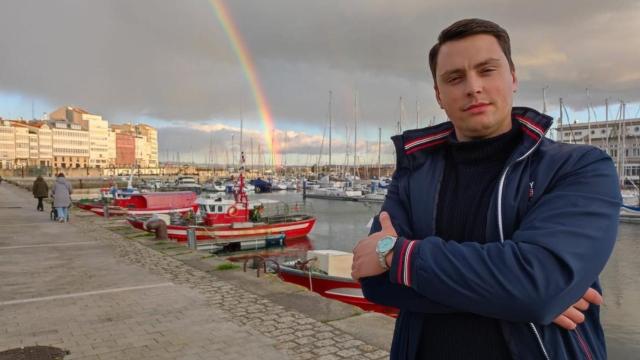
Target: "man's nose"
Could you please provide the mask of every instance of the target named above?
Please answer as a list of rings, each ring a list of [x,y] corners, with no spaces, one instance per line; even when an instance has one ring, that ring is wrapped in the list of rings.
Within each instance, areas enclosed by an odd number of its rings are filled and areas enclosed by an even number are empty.
[[[473,96],[481,93],[483,88],[482,81],[479,77],[474,75],[470,75],[467,79],[467,86],[466,93],[467,91],[467,96]]]

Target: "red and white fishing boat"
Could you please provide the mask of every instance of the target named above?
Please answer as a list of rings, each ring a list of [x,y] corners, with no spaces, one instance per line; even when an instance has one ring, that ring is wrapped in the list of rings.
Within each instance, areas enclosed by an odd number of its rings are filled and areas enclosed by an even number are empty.
[[[126,197],[116,197],[108,207],[109,215],[126,215],[139,216],[157,214],[161,214],[178,213],[183,214],[196,212],[198,208],[197,200],[197,196],[194,192],[188,191],[180,191],[176,192],[162,192],[140,193],[132,194]],[[81,200],[74,203],[78,207],[93,212],[101,216],[104,216],[104,204],[102,200],[88,201]]]
[[[350,277],[352,257],[350,253],[331,250],[315,250],[307,252],[307,260],[301,260],[279,264],[274,269],[282,280],[302,286],[323,296],[357,306],[367,311],[373,311],[396,317],[399,309],[372,303],[364,297],[360,284]]]
[[[200,197],[197,201],[199,209],[194,219],[188,219],[172,217],[167,225],[168,237],[180,241],[187,241],[187,230],[194,229],[197,240],[240,240],[244,238],[271,237],[281,233],[287,240],[306,236],[312,229],[316,221],[315,217],[304,213],[304,204],[300,203],[292,204],[265,200],[249,201],[245,191],[243,171],[241,169],[233,199],[211,198]],[[136,228],[149,231],[144,227],[148,217],[138,217],[128,217],[129,223]],[[244,164],[244,154],[242,154],[242,164]]]

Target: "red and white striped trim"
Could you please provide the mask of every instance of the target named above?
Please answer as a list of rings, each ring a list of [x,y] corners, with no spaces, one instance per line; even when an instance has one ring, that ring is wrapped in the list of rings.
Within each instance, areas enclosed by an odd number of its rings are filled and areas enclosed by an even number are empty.
[[[404,260],[403,264],[404,264],[402,271],[403,271],[403,284],[407,286],[411,286],[411,257],[416,241],[410,241],[407,247],[406,251],[404,255]]]
[[[537,139],[544,136],[545,134],[545,130],[537,124],[531,120],[522,116],[518,115],[515,115],[516,119],[526,128],[523,128],[527,134]]]
[[[405,153],[416,147],[425,144],[430,143],[443,138],[447,137],[454,129],[449,129],[444,131],[429,135],[424,137],[418,138],[408,142],[404,145]]]
[[[396,268],[396,273],[397,275],[396,282],[400,284],[403,284],[403,279],[404,279],[403,275],[404,263],[405,259],[404,254],[406,253],[406,249],[410,241],[404,240],[398,258],[399,263],[397,267]]]

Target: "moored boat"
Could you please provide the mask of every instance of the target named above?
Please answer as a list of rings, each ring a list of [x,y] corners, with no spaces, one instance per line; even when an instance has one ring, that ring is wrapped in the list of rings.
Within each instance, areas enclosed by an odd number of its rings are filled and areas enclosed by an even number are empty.
[[[375,304],[366,299],[362,292],[360,284],[350,277],[350,272],[352,260],[352,254],[333,250],[314,250],[307,253],[307,260],[301,260],[279,264],[274,269],[282,280],[302,286],[323,296],[357,306],[367,311],[373,311],[385,314],[393,317],[397,316],[398,310],[391,307]]]
[[[305,213],[305,205],[301,203],[289,204],[271,200],[249,201],[245,189],[243,172],[241,169],[235,189],[233,199],[202,197],[197,200],[198,210],[196,216],[185,218],[172,217],[167,225],[168,237],[180,241],[187,241],[187,230],[194,229],[197,240],[226,240],[259,237],[266,238],[275,234],[282,234],[287,240],[306,236],[312,229],[316,221],[315,217]],[[137,217],[133,216],[128,218],[129,223],[136,228],[146,230],[144,224],[148,217]]]
[[[132,194],[128,197],[116,198],[107,206],[109,215],[130,215],[134,216],[158,214],[175,213],[183,214],[197,211],[198,207],[196,194],[190,191],[180,191],[176,192],[157,192]],[[80,208],[90,211],[102,216],[104,213],[105,202],[102,200],[96,200],[92,201],[80,200],[74,204]]]
[[[620,209],[620,218],[619,218],[621,222],[639,222],[640,224],[640,207],[627,205],[622,205]]]

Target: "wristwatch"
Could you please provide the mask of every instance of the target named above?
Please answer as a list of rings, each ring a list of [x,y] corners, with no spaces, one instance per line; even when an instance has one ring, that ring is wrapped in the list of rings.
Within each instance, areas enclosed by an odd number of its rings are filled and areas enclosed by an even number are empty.
[[[376,252],[378,255],[378,259],[381,266],[384,270],[390,269],[386,262],[386,256],[393,248],[396,242],[397,238],[393,236],[387,235],[378,241],[376,248]]]

